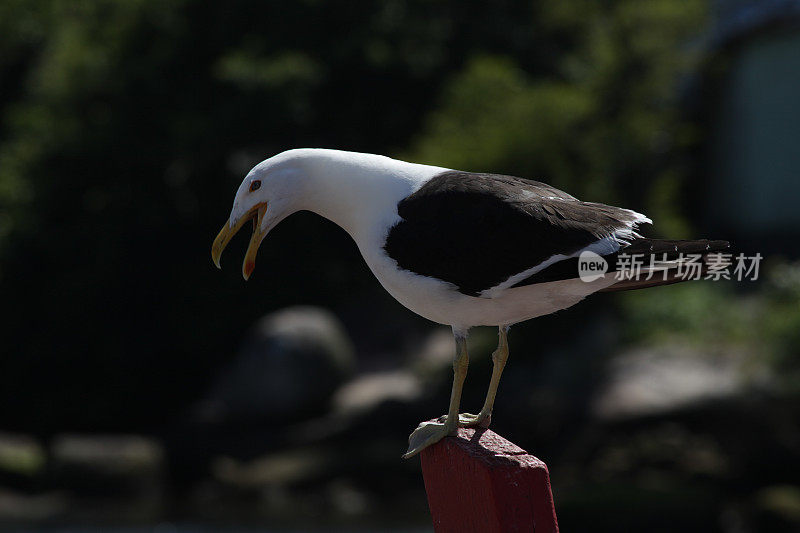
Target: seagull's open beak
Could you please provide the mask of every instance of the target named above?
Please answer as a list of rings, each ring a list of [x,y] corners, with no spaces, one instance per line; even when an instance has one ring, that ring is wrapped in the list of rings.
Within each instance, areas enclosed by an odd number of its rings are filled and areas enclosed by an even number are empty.
[[[253,231],[243,263],[242,269],[242,273],[245,280],[249,279],[255,267],[255,260],[258,249],[267,231],[262,231],[261,226],[262,221],[267,209],[267,202],[262,202],[254,206],[236,221],[227,220],[212,244],[212,259],[217,268],[221,268],[220,263],[220,258],[223,251],[232,238],[242,227],[249,220],[253,220]]]

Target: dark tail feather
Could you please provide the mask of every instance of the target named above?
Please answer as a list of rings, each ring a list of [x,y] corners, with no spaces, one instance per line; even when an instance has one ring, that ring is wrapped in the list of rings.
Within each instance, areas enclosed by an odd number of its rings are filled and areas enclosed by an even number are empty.
[[[615,253],[604,257],[609,263],[608,272],[626,272],[626,266],[629,274],[631,265],[630,258],[637,258],[638,263],[644,268],[634,277],[623,276],[618,282],[600,291],[606,292],[637,289],[669,284],[703,278],[709,270],[709,264],[719,265],[724,259],[718,254],[729,253],[730,246],[729,242],[720,240],[662,240],[641,238],[635,240],[628,246]],[[658,265],[651,275],[649,267],[652,263]],[[693,267],[688,266],[690,261],[698,264]]]

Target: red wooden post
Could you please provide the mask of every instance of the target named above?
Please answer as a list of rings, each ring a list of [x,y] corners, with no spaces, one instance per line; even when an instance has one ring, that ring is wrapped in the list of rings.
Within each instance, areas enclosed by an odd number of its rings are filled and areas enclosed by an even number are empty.
[[[436,533],[457,532],[519,532],[558,533],[558,527],[547,467],[542,461],[490,430],[461,428],[457,437],[448,437],[421,452],[421,461],[426,491]]]

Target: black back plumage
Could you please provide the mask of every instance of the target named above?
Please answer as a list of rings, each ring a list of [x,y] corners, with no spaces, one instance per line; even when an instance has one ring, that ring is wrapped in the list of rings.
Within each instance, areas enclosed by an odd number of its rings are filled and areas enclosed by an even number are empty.
[[[475,296],[515,275],[535,266],[556,254],[570,255],[603,237],[628,228],[637,215],[629,210],[597,203],[583,202],[560,190],[540,182],[502,175],[447,171],[431,179],[417,191],[398,203],[398,213],[402,220],[389,230],[384,247],[385,251],[403,269],[452,283],[464,294]]]

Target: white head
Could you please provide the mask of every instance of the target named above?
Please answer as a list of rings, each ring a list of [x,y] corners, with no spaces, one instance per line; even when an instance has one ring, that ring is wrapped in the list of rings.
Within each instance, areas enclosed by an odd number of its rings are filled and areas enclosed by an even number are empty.
[[[252,220],[253,231],[242,267],[243,277],[248,280],[255,266],[255,259],[259,246],[270,230],[286,217],[302,208],[300,204],[304,196],[304,190],[308,181],[306,167],[308,155],[314,150],[298,149],[287,151],[265,160],[253,167],[244,178],[236,193],[231,214],[212,244],[212,258],[217,267],[220,268],[220,255],[231,239],[248,221]]]
[[[249,278],[255,266],[255,259],[259,246],[269,231],[283,219],[298,210],[311,210],[340,225],[357,241],[370,231],[382,228],[396,217],[396,202],[408,195],[427,178],[446,169],[408,163],[378,155],[323,149],[295,149],[286,151],[259,163],[246,176],[237,191],[230,217],[217,236],[212,247],[212,257],[218,268],[221,254],[232,237],[249,221],[253,220],[253,231],[242,269],[245,279]]]

